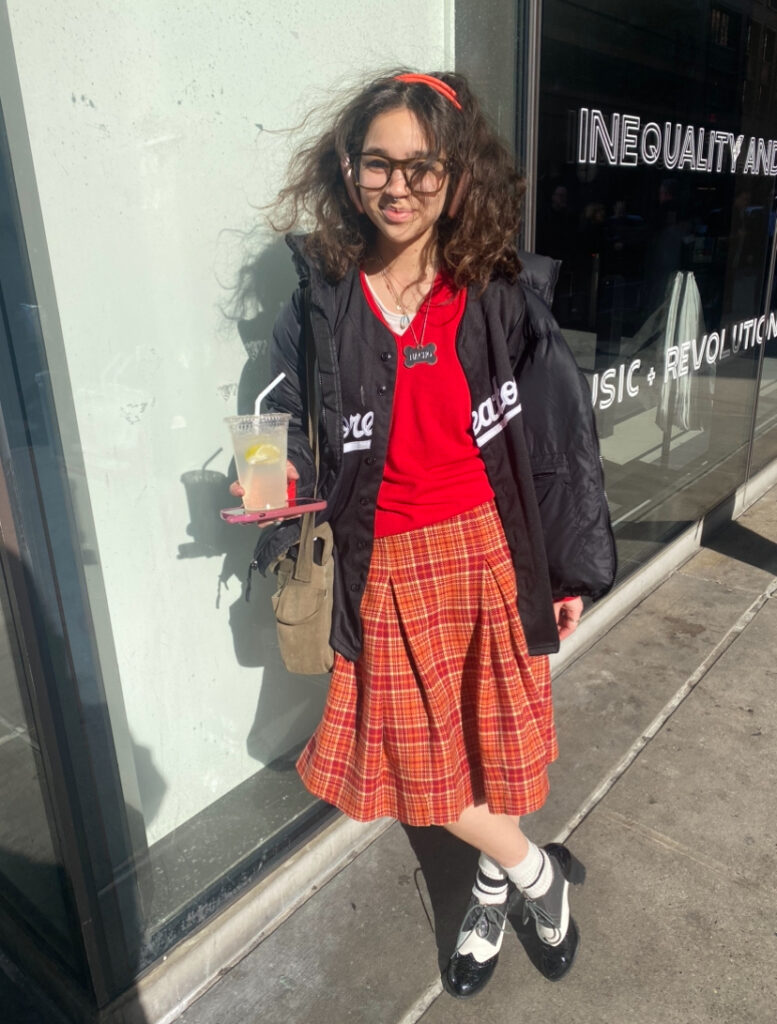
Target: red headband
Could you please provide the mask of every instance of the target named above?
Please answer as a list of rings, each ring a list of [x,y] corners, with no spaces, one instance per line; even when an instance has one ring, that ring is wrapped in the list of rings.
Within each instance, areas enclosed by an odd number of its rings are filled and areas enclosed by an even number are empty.
[[[409,73],[406,73],[395,76],[395,80],[413,84],[414,83],[425,84],[449,100],[456,109],[462,110],[462,106],[457,97],[455,90],[449,85],[438,78],[427,74]]]

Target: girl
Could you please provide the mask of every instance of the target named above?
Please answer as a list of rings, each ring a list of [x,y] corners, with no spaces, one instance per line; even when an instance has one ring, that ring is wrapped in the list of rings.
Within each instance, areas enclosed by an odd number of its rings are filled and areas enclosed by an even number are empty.
[[[307,316],[319,366],[321,461],[318,477],[336,543],[334,611],[331,638],[335,661],[324,717],[298,760],[298,771],[309,790],[359,821],[391,816],[413,826],[439,824],[481,851],[478,872],[447,973],[447,986],[457,996],[473,995],[487,983],[498,960],[512,882],[536,921],[542,974],[556,980],[570,968],[579,936],[569,912],[568,883],[582,880],[582,868],[561,844],[538,847],[525,837],[518,820],[543,805],[548,789],[547,766],[557,756],[547,655],[577,628],[584,594],[597,598],[613,584],[614,555],[588,391],[542,300],[521,285],[516,239],[524,185],[461,75],[400,73],[382,76],[353,98],[317,142],[298,153],[280,200],[290,226],[305,212],[314,222],[309,235],[288,238],[302,286],[275,324],[272,373],[286,372],[269,404],[292,415],[288,472],[302,495],[311,494],[316,472],[306,434],[305,357],[300,345]],[[297,538],[299,526],[288,520],[263,539],[258,561],[263,570]]]

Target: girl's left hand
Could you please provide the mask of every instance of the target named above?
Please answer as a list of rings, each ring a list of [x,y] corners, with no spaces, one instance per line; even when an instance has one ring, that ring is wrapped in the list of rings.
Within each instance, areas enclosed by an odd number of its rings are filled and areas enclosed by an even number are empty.
[[[299,474],[295,466],[288,459],[286,465],[287,487],[287,493],[290,499],[294,497],[294,490],[289,488],[290,482],[299,480]],[[241,499],[245,492],[238,480],[231,482],[229,488],[230,495]],[[278,520],[268,521],[263,522],[259,521],[256,525],[260,530],[276,524]],[[289,520],[299,518],[296,516],[288,516]]]
[[[562,640],[571,635],[576,629],[583,612],[583,602],[581,597],[576,597],[570,600],[554,602],[554,611],[558,628],[559,638]]]

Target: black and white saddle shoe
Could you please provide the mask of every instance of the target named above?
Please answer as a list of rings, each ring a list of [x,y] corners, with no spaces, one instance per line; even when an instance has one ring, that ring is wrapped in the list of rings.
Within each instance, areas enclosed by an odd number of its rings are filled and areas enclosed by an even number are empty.
[[[541,974],[549,981],[557,981],[564,977],[571,968],[579,946],[579,932],[574,918],[570,917],[566,937],[556,946],[549,945],[537,937],[537,951],[533,960]]]
[[[545,978],[552,981],[560,980],[571,968],[580,942],[580,933],[575,921],[570,915],[568,894],[569,884],[582,884],[585,878],[585,868],[562,844],[552,843],[543,847],[553,869],[553,880],[547,892],[535,900],[524,898],[524,923],[530,915],[535,920],[538,943],[538,949],[532,959]]]
[[[493,905],[483,904],[473,896],[466,913],[460,930],[455,951],[451,957],[446,972],[446,986],[451,993],[459,998],[473,996],[483,988],[491,978],[497,963],[506,924],[507,901]]]

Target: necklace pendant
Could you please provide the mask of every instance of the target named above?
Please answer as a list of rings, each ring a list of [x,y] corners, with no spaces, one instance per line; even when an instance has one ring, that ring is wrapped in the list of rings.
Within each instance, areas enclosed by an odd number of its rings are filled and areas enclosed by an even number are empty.
[[[410,323],[410,318],[407,313],[403,313],[399,320],[401,330],[406,330]]]
[[[428,344],[416,346],[408,345],[403,348],[404,360],[404,366],[407,368],[412,368],[418,365],[423,364],[433,365],[437,363],[436,346],[433,342]]]

